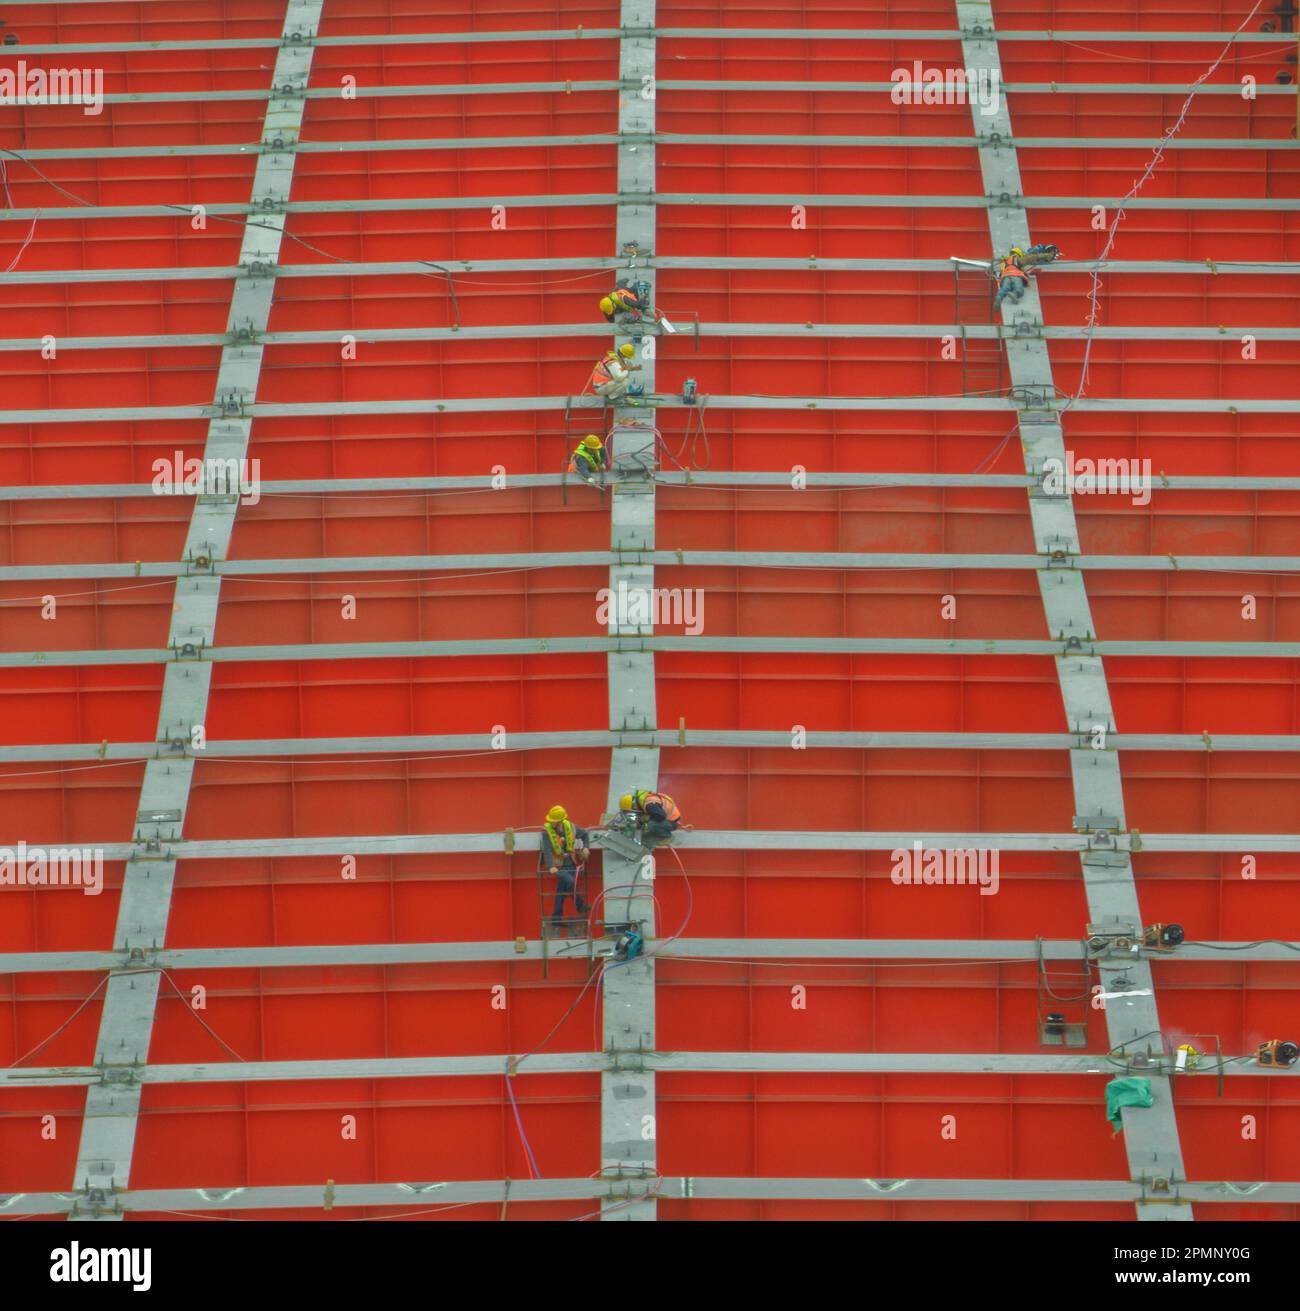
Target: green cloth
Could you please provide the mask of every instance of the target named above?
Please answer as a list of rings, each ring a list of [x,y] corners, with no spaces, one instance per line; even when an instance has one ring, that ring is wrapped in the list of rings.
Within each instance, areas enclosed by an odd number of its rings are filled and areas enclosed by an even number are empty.
[[[1144,1077],[1114,1078],[1106,1087],[1107,1117],[1113,1125],[1116,1133],[1122,1132],[1121,1108],[1126,1107],[1150,1107],[1154,1101],[1149,1080]]]

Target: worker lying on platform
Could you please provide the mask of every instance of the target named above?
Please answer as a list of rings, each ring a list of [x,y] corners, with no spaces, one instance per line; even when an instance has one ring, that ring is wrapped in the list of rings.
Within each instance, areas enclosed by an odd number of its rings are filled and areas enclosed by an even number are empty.
[[[587,386],[602,398],[613,399],[624,396],[628,391],[631,384],[630,373],[641,369],[641,365],[629,362],[635,357],[636,347],[629,342],[619,346],[616,351],[607,352],[596,365]]]
[[[1030,274],[1024,270],[1051,262],[1059,256],[1059,249],[1054,245],[1033,245],[1028,250],[1014,246],[1008,255],[1002,259],[999,271],[999,286],[994,302],[995,309],[1000,307],[1005,299],[1016,305],[1025,294]]]
[[[606,320],[611,323],[621,319],[638,321],[651,313],[651,307],[643,303],[634,290],[625,282],[620,282],[613,291],[601,299],[599,307]]]
[[[642,834],[645,845],[651,846],[670,841],[674,832],[681,827],[681,814],[671,797],[657,792],[637,790],[620,798],[620,811],[632,821]]]
[[[576,473],[589,485],[598,486],[598,476],[609,468],[609,453],[598,435],[587,434],[572,453],[567,472]]]
[[[566,808],[556,805],[548,810],[542,832],[539,856],[539,867],[557,876],[557,887],[552,917],[558,919],[563,917],[565,900],[572,895],[577,914],[585,914],[588,909],[578,886],[578,872],[588,859],[590,848],[590,836],[586,830],[573,824],[568,818]]]

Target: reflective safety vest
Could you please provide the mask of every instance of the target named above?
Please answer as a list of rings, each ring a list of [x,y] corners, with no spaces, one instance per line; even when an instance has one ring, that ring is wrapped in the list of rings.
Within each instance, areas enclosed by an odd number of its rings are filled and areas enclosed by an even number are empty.
[[[574,824],[570,821],[566,820],[557,825],[547,824],[544,828],[544,832],[549,841],[553,855],[557,858],[563,855],[573,853],[575,839]]]
[[[1000,277],[1017,277],[1024,278],[1028,276],[1017,262],[1014,256],[1009,255],[1004,257],[1001,262]]]
[[[634,312],[640,310],[640,303],[638,298],[631,290],[624,288],[617,288],[609,294],[609,299],[614,302],[615,311]]]
[[[580,444],[573,452],[568,467],[568,471],[578,473],[603,471],[604,465],[604,449],[594,450]]]
[[[644,812],[648,805],[657,802],[663,807],[668,821],[673,822],[680,820],[680,812],[671,797],[655,792],[633,791],[633,804],[636,809]]]
[[[597,364],[591,376],[590,385],[594,387],[613,381],[614,376],[609,366],[621,359],[616,352],[608,352]]]

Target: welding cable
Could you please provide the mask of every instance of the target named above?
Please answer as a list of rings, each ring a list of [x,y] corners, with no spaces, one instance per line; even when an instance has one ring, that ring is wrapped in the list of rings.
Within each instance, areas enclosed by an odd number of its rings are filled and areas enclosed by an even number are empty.
[[[511,1105],[520,1140],[526,1154],[530,1170],[530,1177],[539,1180],[542,1176],[525,1131],[521,1115],[512,1085],[511,1075],[506,1075],[504,1080]]]
[[[629,891],[628,902],[634,899],[643,899],[647,892],[655,904],[656,912],[660,910],[658,899],[652,888],[643,888],[635,883],[619,885],[614,885],[598,893],[595,899],[588,908],[587,919],[588,935],[590,939],[593,934],[595,910],[599,903],[611,893],[621,891]]]
[[[1200,88],[1224,61],[1236,38],[1259,10],[1264,0],[1257,0],[1250,12],[1234,32],[1214,62],[1195,81],[1174,123],[1169,127],[1155,147],[1151,158],[1142,174],[1120,202],[1108,233],[1106,242],[1097,260],[1098,264],[1107,259],[1117,237],[1118,227],[1126,215],[1125,205],[1138,194],[1162,160],[1165,147],[1181,129]],[[1078,388],[1059,413],[1063,417],[1073,403],[1081,398],[1087,383],[1091,352],[1098,316],[1098,298],[1101,284],[1099,269],[1094,267],[1089,302],[1089,313],[1085,336],[1085,347]]]
[[[543,1049],[559,1029],[574,1012],[588,990],[599,976],[593,973],[587,980],[569,1007],[540,1043],[518,1058],[510,1058],[509,1063],[509,1072],[517,1072],[523,1062]]]
[[[690,881],[687,875],[679,854],[670,844],[668,848],[676,860],[684,880],[687,894],[687,907],[682,923],[674,934],[660,943],[653,951],[646,953],[648,955],[658,955],[668,945],[681,937],[689,923],[693,912],[693,893]]]
[[[191,1004],[191,999],[186,997],[166,969],[159,969],[160,975],[172,988],[183,1003],[184,1008],[221,1047],[238,1061],[247,1063],[245,1059],[224,1041],[202,1018]],[[130,971],[136,973],[151,972],[147,970]]]
[[[683,953],[669,953],[662,958],[666,961],[678,961],[751,967],[762,966],[791,969],[864,969],[873,971],[883,969],[915,969],[981,966],[996,966],[1010,964],[1034,964],[1038,957],[1004,958],[949,958],[944,960],[907,962],[843,959],[836,961],[814,961],[797,958],[700,956]]]
[[[81,766],[60,766],[52,769],[16,772],[10,772],[0,769],[0,783],[7,779],[37,777],[61,774],[70,774],[131,765],[148,764],[153,757],[143,757],[109,761],[103,761]]]
[[[1300,943],[1291,942],[1283,940],[1260,940],[1254,942],[1230,945],[1220,943],[1189,941],[1180,944],[1184,946],[1196,946],[1214,950],[1231,952],[1245,950],[1264,945],[1275,945],[1294,951],[1300,952]]]
[[[31,243],[35,232],[38,220],[42,211],[38,211],[36,215],[32,220],[27,236],[17,253],[4,273],[8,273],[14,271],[23,254]]]
[[[17,1068],[24,1061],[41,1050],[66,1030],[73,1021],[81,1012],[107,984],[110,976],[106,974],[94,988],[78,1005],[65,1021],[61,1024],[46,1038],[22,1056],[17,1058],[6,1067],[10,1069]]]

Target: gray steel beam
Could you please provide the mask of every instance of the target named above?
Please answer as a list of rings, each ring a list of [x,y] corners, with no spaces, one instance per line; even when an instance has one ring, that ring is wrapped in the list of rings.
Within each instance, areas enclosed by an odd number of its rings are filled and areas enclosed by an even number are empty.
[[[655,1198],[698,1201],[721,1200],[943,1201],[1060,1202],[1109,1204],[1160,1200],[1143,1185],[1126,1180],[1020,1179],[886,1179],[674,1176],[645,1182],[581,1179],[415,1182],[136,1189],[119,1194],[113,1202],[126,1212],[235,1212],[256,1210],[400,1207],[404,1209],[482,1204],[578,1201],[597,1198],[613,1203],[652,1192]],[[1300,1202],[1300,1182],[1199,1182],[1181,1183],[1176,1189],[1179,1202],[1289,1205]],[[79,1204],[75,1194],[53,1192],[0,1194],[0,1216],[69,1214]]]
[[[962,832],[799,830],[694,830],[677,833],[676,847],[739,851],[762,850],[890,851],[910,849],[917,840],[930,848],[970,848],[1001,851],[1047,851],[1087,853],[1176,852],[1261,853],[1300,851],[1300,833],[1235,833],[1193,834],[1092,831],[1082,829],[1075,833],[966,831]],[[340,835],[315,837],[184,840],[171,832],[160,834],[158,856],[171,860],[447,853],[500,853],[506,850],[507,834],[501,832],[438,834]],[[95,840],[90,844],[109,861],[130,859],[138,850],[137,844]],[[537,851],[538,835],[514,832],[510,837],[517,851]],[[67,844],[57,839],[29,842],[29,847],[61,847]],[[605,840],[597,833],[594,845],[602,847]]]
[[[628,129],[615,133],[573,133],[511,136],[301,140],[284,149],[286,154],[379,154],[399,151],[480,150],[526,148],[562,148],[592,146],[620,146]],[[978,148],[981,135],[892,135],[722,133],[714,135],[671,132],[634,134],[638,145],[793,146],[872,149],[923,148]],[[23,160],[107,160],[145,158],[196,158],[237,156],[266,151],[260,141],[145,145],[25,148],[16,154]],[[1150,147],[1150,141],[1142,138],[1049,136],[1011,139],[1009,147],[1060,151],[1068,149],[1132,150]],[[1291,138],[1213,138],[1174,139],[1166,149],[1227,150],[1237,152],[1285,150],[1291,147]],[[641,188],[620,185],[620,190],[637,191]]]
[[[279,214],[342,214],[482,210],[498,205],[514,208],[586,208],[650,202],[651,192],[630,194],[601,192],[511,196],[496,195],[444,197],[369,198],[286,202],[274,211]],[[998,196],[877,194],[859,193],[674,193],[658,193],[658,204],[676,206],[788,207],[795,205],[844,208],[933,209],[990,209],[1002,204]],[[1263,199],[1250,197],[1146,197],[1123,201],[1119,196],[1027,196],[1016,194],[1010,198],[1018,209],[1087,210],[1097,207],[1136,209],[1223,212],[1286,212],[1300,209],[1300,198]],[[264,210],[243,203],[197,202],[186,204],[171,202],[128,205],[68,205],[46,208],[19,207],[8,210],[10,219],[51,221],[123,218],[192,217],[194,204],[202,203],[209,217],[263,217]]]
[[[357,99],[449,95],[457,96],[596,92],[623,89],[621,81],[595,79],[564,81],[520,81],[505,83],[478,83],[378,85],[357,86],[352,92]],[[890,93],[898,84],[891,82],[858,82],[803,80],[719,79],[657,79],[658,91],[721,91],[824,92],[866,94]],[[1005,94],[1188,95],[1191,85],[1162,83],[1094,82],[1053,83],[1011,82],[1000,87]],[[104,104],[162,104],[231,102],[266,99],[271,93],[268,88],[244,88],[233,90],[178,91],[103,93]],[[1242,91],[1237,84],[1203,86],[1198,94],[1240,97]],[[1295,96],[1291,87],[1265,84],[1253,88],[1256,96]],[[309,88],[304,94],[306,99],[338,99],[337,88]]]
[[[789,748],[791,733],[777,730],[721,730],[693,727],[685,729],[597,730],[511,734],[507,749],[495,744],[491,734],[353,736],[328,738],[209,739],[203,759],[322,758],[343,755],[412,755],[539,751],[615,747],[733,748],[738,749]],[[1092,732],[1057,733],[869,731],[830,732],[810,731],[803,738],[806,749],[1013,751],[1071,750],[1092,740]],[[1238,752],[1300,752],[1300,734],[1135,734],[1107,733],[1104,749],[1119,751]],[[177,756],[191,749],[171,742],[100,742],[0,745],[0,763],[35,761],[142,761],[155,755]]]
[[[607,1073],[621,1080],[632,1074],[677,1073],[766,1073],[958,1075],[1114,1075],[1130,1072],[1124,1058],[1105,1054],[854,1052],[812,1051],[781,1052],[633,1051],[539,1053],[527,1057],[528,1074]],[[136,1095],[144,1085],[279,1082],[461,1077],[503,1074],[514,1057],[503,1055],[212,1062],[138,1065],[128,1071]],[[89,1091],[106,1085],[103,1067],[67,1065],[55,1067],[6,1067],[0,1070],[0,1089],[87,1086]],[[1230,1077],[1260,1080],[1292,1078],[1291,1070],[1257,1065],[1253,1054],[1224,1057],[1224,1072]],[[1176,1077],[1217,1079],[1221,1072],[1217,1065],[1203,1064]],[[1160,1060],[1157,1043],[1156,1059],[1143,1070],[1156,1082],[1156,1069],[1171,1069],[1172,1060]],[[1157,1170],[1146,1177],[1168,1177],[1167,1171]],[[1097,1114],[1103,1113],[1099,1089]]]
[[[630,266],[624,256],[587,256],[546,259],[406,261],[363,262],[341,259],[325,263],[279,265],[277,278],[300,278],[429,275],[431,270],[459,275],[504,272],[552,272],[560,270],[620,270]],[[861,271],[951,273],[951,259],[807,258],[718,257],[638,255],[630,267],[663,269]],[[0,271],[0,285],[56,285],[148,281],[196,281],[232,279],[240,275],[239,266],[200,266],[168,268],[131,268]],[[1096,269],[1117,274],[1166,273],[1211,276],[1223,274],[1267,275],[1300,273],[1300,263],[1284,261],[1213,261],[1159,260],[1108,260],[1104,261],[1060,260],[1044,272],[1089,272]]]
[[[542,959],[541,942],[525,941],[522,951],[515,942],[447,942],[148,949],[133,960],[129,951],[53,951],[0,953],[0,975],[98,972],[125,969],[207,970],[393,966],[477,962],[515,963]],[[656,946],[657,958],[707,960],[725,964],[767,966],[816,960],[868,965],[880,962],[940,962],[991,965],[1035,963],[1039,960],[1079,961],[1086,957],[1084,940],[908,939],[683,938]],[[1140,947],[1139,953],[1156,961],[1240,963],[1300,963],[1300,941],[1184,943],[1175,953]]]
[[[355,329],[267,332],[258,337],[260,345],[337,343],[345,331],[361,345],[389,342],[593,337],[600,331],[590,323],[560,324]],[[998,325],[898,324],[815,324],[790,321],[765,323],[699,323],[700,337],[744,338],[795,337],[824,340],[886,339],[933,341],[964,332],[968,338],[995,340],[1004,335]],[[1094,329],[1091,335],[1099,339],[1128,341],[1172,339],[1222,342],[1248,333],[1260,341],[1300,341],[1300,327],[1258,327],[1247,323],[1229,327],[1169,327],[1129,326]],[[221,346],[229,342],[228,334],[155,334],[144,336],[63,337],[58,342],[59,350],[172,349]],[[1089,334],[1085,324],[1066,327],[1045,327],[1033,333],[1018,335],[1017,340],[1086,340]],[[0,338],[0,352],[39,351],[44,344],[40,338]]]
[[[321,48],[435,44],[477,44],[502,42],[614,40],[632,35],[648,39],[663,38],[690,39],[834,41],[874,40],[892,43],[929,40],[961,42],[962,32],[956,29],[852,28],[828,28],[658,27],[653,24],[629,34],[624,28],[576,28],[498,31],[414,32],[313,36],[302,43]],[[192,40],[37,43],[23,45],[23,54],[159,53],[184,51],[267,50],[281,47],[281,40],[259,37]],[[1024,29],[998,33],[998,40],[1037,42],[1105,42],[1149,44],[1226,43],[1234,34],[1214,31],[1048,30]],[[1234,38],[1241,44],[1278,44],[1277,35],[1256,32],[1239,34]]]
[[[369,478],[333,478],[261,481],[262,496],[310,498],[357,492],[384,492],[415,497],[427,493],[475,489],[496,494],[491,474],[455,477]],[[1036,487],[1040,480],[1026,474],[808,472],[804,477],[808,489],[964,488],[975,489],[1002,489]],[[29,501],[154,498],[157,494],[148,483],[132,484],[29,485],[0,487],[0,501]],[[1300,491],[1300,477],[1179,475],[1162,473],[1152,481],[1151,494],[1192,490],[1249,491]],[[789,472],[656,471],[655,483],[667,486],[792,490]],[[509,489],[559,487],[565,475],[544,473],[512,475]],[[617,470],[606,477],[606,486],[642,476],[638,470],[625,475]]]
[[[160,978],[156,972],[111,974],[101,1013],[95,1056],[104,1078],[88,1088],[74,1178],[88,1203],[74,1218],[116,1220],[122,1213],[104,1201],[129,1180],[142,1091],[130,1073],[148,1059]],[[153,816],[170,815],[176,833],[182,831],[190,794],[195,759],[188,755],[155,757],[146,764],[137,807],[135,850],[127,863],[114,939],[116,949],[162,942],[167,929],[176,861],[148,851],[147,841],[165,831]],[[268,100],[263,139],[298,136],[306,103],[297,93],[307,85],[312,63],[311,43],[294,41],[290,34],[316,33],[323,0],[287,0],[284,33],[273,72],[274,86],[286,94]],[[158,725],[159,740],[203,732],[212,670],[200,662],[171,663],[165,670]],[[170,631],[172,643],[210,644],[215,634],[220,579],[201,570],[177,579]],[[227,553],[238,507],[238,498],[204,497],[195,499],[183,554],[186,560]],[[217,375],[217,400],[231,394],[256,396],[264,348],[232,339],[223,349]],[[266,331],[275,279],[258,275],[237,280],[231,300],[228,330]],[[259,158],[253,181],[253,201],[274,208],[289,198],[295,155],[267,148]],[[277,264],[285,219],[274,212],[244,230],[240,264]],[[204,457],[244,459],[251,431],[251,419],[214,417],[208,427]]]
[[[254,403],[245,398],[231,397],[228,417],[249,418],[284,417],[509,412],[602,412],[601,397],[583,396],[513,397],[337,402]],[[798,410],[902,412],[983,412],[1009,414],[1015,409],[1015,398],[967,396],[804,397],[787,395],[757,396],[708,395],[705,399],[710,410],[731,409],[770,411]],[[1070,407],[1075,411],[1115,413],[1243,413],[1284,414],[1300,413],[1300,400],[1279,398],[1209,398],[1082,398]],[[0,424],[30,425],[99,422],[153,422],[223,417],[217,406],[179,405],[175,406],[0,410]],[[1060,412],[1065,402],[1035,394],[1034,405],[1043,414]],[[679,396],[655,397],[647,409],[686,409]]]
[[[649,197],[645,202],[620,203],[616,217],[616,245],[652,251],[656,246],[655,179],[655,99],[641,90],[653,86],[656,69],[656,40],[635,32],[654,26],[656,0],[621,0],[620,78],[627,89],[619,98],[618,191]],[[642,417],[645,411],[618,406],[613,409],[613,462],[621,480],[609,490],[611,549],[608,585],[611,595],[652,590],[655,531],[655,485],[652,477],[636,477],[647,462],[640,452],[655,445],[654,426]],[[633,1059],[612,1061],[601,1077],[601,1171],[652,1178],[657,1174],[657,1111],[655,1074]],[[609,962],[602,971],[602,1045],[606,1054],[652,1052],[656,1046],[655,961],[650,954],[625,963]],[[602,863],[605,917],[637,921],[647,944],[657,932],[653,891],[654,859],[629,841],[605,847]],[[620,736],[657,724],[654,650],[617,650],[607,655],[607,682],[610,730]],[[616,813],[620,796],[637,788],[657,788],[659,752],[656,746],[636,739],[611,748],[606,811]],[[603,1220],[656,1221],[657,1203],[649,1198],[630,1206],[602,1207]],[[653,633],[653,625],[639,626],[611,605],[607,632],[615,639]],[[646,394],[655,391],[654,338],[647,338],[637,355]],[[628,267],[628,277],[654,283],[654,270]]]
[[[459,570],[499,570],[513,572],[586,568],[602,566],[651,568],[657,565],[775,570],[926,571],[1017,571],[1067,568],[1082,572],[1229,573],[1290,573],[1300,571],[1300,556],[1075,555],[1054,561],[1050,550],[1039,554],[975,554],[934,552],[877,552],[653,550],[641,534],[630,537],[630,545],[606,551],[532,552],[459,555],[357,556],[215,560],[211,571],[216,577],[279,576],[403,571],[433,574]],[[0,582],[61,579],[174,578],[192,574],[191,562],[145,561],[129,563],[55,563],[0,566]],[[615,500],[631,501],[640,487],[642,495],[653,495],[653,482],[627,476],[633,466],[625,464]]]
[[[615,652],[816,653],[827,655],[887,654],[944,655],[1032,655],[1083,659],[1103,655],[1212,658],[1291,659],[1300,657],[1300,642],[1097,640],[1066,633],[1057,640],[980,638],[948,639],[896,638],[775,637],[743,638],[703,636],[585,637],[295,644],[273,646],[203,647],[188,651],[179,643],[171,648],[124,648],[29,652],[0,652],[0,668],[80,667],[162,664],[191,669],[197,665],[283,660],[392,659],[478,655],[595,654]]]
[[[1122,1111],[1129,1170],[1133,1179],[1160,1176],[1173,1180],[1186,1178],[1169,1077],[1153,1072],[1149,1076],[1155,1103],[1149,1108]],[[1096,925],[1142,924],[1130,854],[1121,850],[1090,851],[1080,858],[1091,920]],[[991,246],[996,253],[1032,244],[1026,212],[1012,200],[1023,192],[1016,147],[989,143],[979,150],[984,189],[1006,199],[988,211]],[[1097,654],[1074,657],[1058,656],[1055,662],[1067,720],[1082,729],[1091,722],[1107,733],[1115,723],[1104,665]],[[1118,754],[1080,747],[1070,753],[1076,812],[1080,815],[1107,815],[1118,828],[1127,828]],[[1140,960],[1125,961],[1132,983],[1107,993],[1104,1014],[1113,1048],[1161,1031],[1150,963]],[[1082,572],[1043,569],[1038,576],[1049,631],[1084,636],[1096,632]],[[1001,63],[990,0],[957,0],[958,19],[964,31],[963,58],[966,67],[1000,82]],[[1071,554],[1081,546],[1071,494],[1060,497],[1029,496],[1029,506],[1037,549],[1047,552],[1053,544]],[[1024,394],[1040,387],[1057,396],[1050,356],[1042,339],[1008,338],[1005,348],[1014,390]],[[1028,423],[1023,417],[1018,427],[1027,473],[1050,459],[1069,464],[1060,421]],[[1037,287],[1031,281],[1022,308],[1004,304],[1001,317],[1009,327],[1027,323],[1037,331],[1043,318]],[[975,124],[1008,142],[1012,136],[1010,109],[1003,101],[982,124],[974,107]],[[1191,1207],[1158,1205],[1139,1208],[1140,1220],[1192,1220]]]

